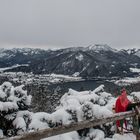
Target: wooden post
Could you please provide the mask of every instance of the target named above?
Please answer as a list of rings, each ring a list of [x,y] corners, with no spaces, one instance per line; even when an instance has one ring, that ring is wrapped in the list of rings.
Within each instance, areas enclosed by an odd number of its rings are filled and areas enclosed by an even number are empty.
[[[137,116],[136,114],[133,118],[133,132],[136,136],[136,140],[140,140],[140,136],[139,131],[140,127],[139,124],[140,116],[140,112],[138,106],[136,106],[135,109]]]
[[[138,119],[138,115],[135,115],[133,118],[133,132],[136,136],[136,140],[140,140],[139,137],[139,127],[138,122],[139,124]]]

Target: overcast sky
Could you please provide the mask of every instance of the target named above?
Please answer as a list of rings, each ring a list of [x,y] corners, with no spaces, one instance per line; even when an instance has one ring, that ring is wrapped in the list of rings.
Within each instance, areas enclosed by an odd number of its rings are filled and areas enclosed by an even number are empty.
[[[115,48],[121,48],[140,47],[140,0],[0,0],[0,48],[7,46],[18,47],[43,47],[49,48],[56,47],[86,46],[99,43],[107,44]]]

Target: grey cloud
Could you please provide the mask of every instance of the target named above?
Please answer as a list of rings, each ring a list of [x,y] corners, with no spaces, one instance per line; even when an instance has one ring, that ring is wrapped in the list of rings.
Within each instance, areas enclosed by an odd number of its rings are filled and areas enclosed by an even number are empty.
[[[140,32],[140,7],[139,9],[140,1],[138,0],[76,0],[10,0],[0,0],[0,44],[13,44],[20,45],[25,44],[35,46],[60,46],[64,47],[73,46],[85,46],[90,44],[99,43],[104,43],[108,44],[113,47],[134,46],[140,46],[140,38],[139,40]]]

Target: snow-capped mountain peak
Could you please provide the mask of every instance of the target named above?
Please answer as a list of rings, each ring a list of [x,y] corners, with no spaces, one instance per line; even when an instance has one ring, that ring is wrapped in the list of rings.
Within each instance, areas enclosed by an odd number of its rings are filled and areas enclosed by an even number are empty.
[[[96,52],[105,51],[114,51],[112,52],[118,51],[112,48],[106,44],[94,44],[96,45],[91,45],[87,47],[89,50],[92,50]]]

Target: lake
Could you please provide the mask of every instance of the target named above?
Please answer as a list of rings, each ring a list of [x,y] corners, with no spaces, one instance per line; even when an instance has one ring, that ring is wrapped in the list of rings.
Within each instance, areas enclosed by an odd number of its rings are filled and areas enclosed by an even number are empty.
[[[57,88],[61,89],[63,92],[67,92],[69,88],[71,88],[78,91],[91,90],[91,91],[98,87],[99,86],[103,84],[104,86],[105,84],[105,91],[109,92],[113,94],[115,92],[120,89],[120,87],[116,85],[112,82],[111,82],[104,80],[85,80],[83,81],[67,82],[63,83],[55,84],[50,85],[49,88],[49,89],[53,91],[54,90]]]

